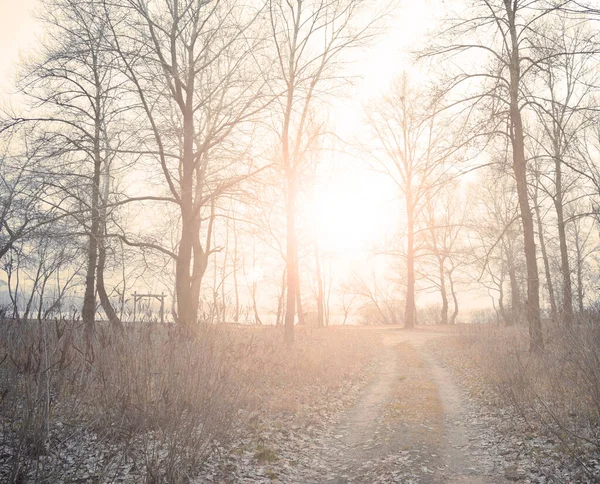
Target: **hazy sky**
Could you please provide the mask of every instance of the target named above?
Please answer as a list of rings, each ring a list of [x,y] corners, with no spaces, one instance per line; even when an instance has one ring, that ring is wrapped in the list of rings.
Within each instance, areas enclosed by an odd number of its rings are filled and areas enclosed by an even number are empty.
[[[375,47],[370,53],[369,59],[361,69],[365,71],[364,91],[358,95],[363,101],[371,92],[385,88],[391,76],[404,68],[403,63],[398,53],[401,49],[413,44],[421,38],[432,19],[432,13],[437,10],[434,4],[438,4],[438,0],[404,0],[400,9],[393,22],[395,29],[379,41]],[[11,86],[20,52],[26,52],[32,48],[41,30],[39,24],[31,14],[40,0],[0,0],[0,90],[4,97]]]
[[[400,8],[389,22],[389,30],[369,49],[359,54],[353,66],[356,75],[363,78],[354,87],[354,95],[334,103],[332,116],[342,136],[352,140],[360,130],[364,103],[384,91],[393,77],[411,66],[407,64],[407,52],[422,40],[428,28],[432,27],[435,5],[441,0],[402,0]],[[344,249],[360,249],[389,226],[390,210],[386,207],[390,202],[390,188],[362,166],[342,160],[343,177],[335,176],[335,183],[328,179],[322,194],[317,187],[317,197],[321,203],[318,212],[328,221],[322,224],[324,246],[339,244],[344,240]],[[37,50],[35,44],[41,40],[42,24],[35,19],[34,12],[43,0],[0,0],[0,105],[10,105],[14,107],[19,98],[10,95],[14,92],[13,83],[18,67],[20,56]],[[368,230],[357,231],[354,222],[358,210],[371,222]],[[342,212],[341,207],[346,207],[345,212],[353,214],[350,218],[341,216],[333,217],[334,213]],[[332,226],[331,219],[338,221]],[[347,207],[356,207],[349,211]]]
[[[4,93],[5,90],[10,88],[15,70],[15,65],[19,59],[19,52],[22,50],[26,51],[35,41],[39,28],[31,13],[38,0],[0,0],[0,90]]]
[[[395,189],[392,185],[385,183],[357,160],[345,160],[344,155],[340,153],[341,162],[335,175],[324,180],[322,186],[315,187],[315,218],[317,222],[315,228],[320,234],[322,248],[325,252],[336,249],[344,266],[355,267],[349,262],[376,240],[394,228],[390,221],[399,218]],[[367,51],[358,56],[354,65],[356,72],[362,79],[355,86],[353,95],[334,104],[332,114],[338,128],[344,137],[351,139],[362,129],[360,122],[363,111],[363,104],[385,91],[393,77],[405,70],[411,70],[409,51],[423,43],[427,30],[435,28],[435,21],[439,14],[443,0],[402,0],[401,7],[390,21],[390,29]],[[21,53],[36,52],[36,42],[40,42],[42,27],[33,14],[42,0],[0,0],[0,105],[18,103],[18,97],[11,96]],[[357,228],[356,219],[361,220],[361,229]]]

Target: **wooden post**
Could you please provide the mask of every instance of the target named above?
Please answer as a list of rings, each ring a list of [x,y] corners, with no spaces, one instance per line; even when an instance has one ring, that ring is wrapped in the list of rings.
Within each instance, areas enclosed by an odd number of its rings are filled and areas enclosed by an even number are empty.
[[[134,301],[133,318],[133,323],[137,322],[136,321],[137,303],[137,292],[134,292],[133,297],[134,297]]]
[[[161,324],[165,323],[164,322],[164,299],[165,297],[164,292],[163,292],[160,297],[161,303],[160,314]]]
[[[145,298],[153,299],[157,299],[160,303],[160,318],[161,324],[164,323],[164,306],[165,296],[164,292],[160,294],[142,294],[144,293],[138,294],[137,291],[133,293],[134,306],[133,317],[135,323],[137,319],[137,305],[139,301]]]

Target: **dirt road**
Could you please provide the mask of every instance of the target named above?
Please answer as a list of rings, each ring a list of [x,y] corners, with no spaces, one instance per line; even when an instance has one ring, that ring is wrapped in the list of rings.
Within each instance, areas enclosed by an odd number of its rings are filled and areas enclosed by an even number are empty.
[[[431,332],[382,329],[383,348],[375,378],[362,395],[355,406],[344,414],[339,424],[324,446],[319,457],[321,471],[311,477],[315,482],[350,483],[400,482],[447,483],[506,483],[502,470],[494,468],[493,450],[484,442],[479,441],[480,430],[471,421],[472,405],[453,381],[453,376],[430,349],[433,340],[443,335]]]
[[[444,333],[437,326],[409,331],[397,328],[357,328],[356,331],[374,331],[380,340],[379,351],[374,367],[364,370],[369,379],[352,399],[355,403],[330,413],[314,409],[310,423],[301,424],[288,419],[289,428],[280,423],[268,423],[257,440],[263,455],[268,447],[270,459],[258,463],[248,439],[243,445],[251,449],[231,458],[229,465],[238,472],[235,477],[226,478],[219,482],[248,484],[277,482],[286,484],[361,483],[439,484],[444,483],[498,484],[510,481],[524,481],[522,469],[515,466],[519,451],[494,424],[496,417],[491,416],[490,409],[483,407],[465,394],[452,370],[444,365],[436,346],[452,347],[437,339],[450,337],[455,331]],[[205,478],[196,482],[214,482]]]

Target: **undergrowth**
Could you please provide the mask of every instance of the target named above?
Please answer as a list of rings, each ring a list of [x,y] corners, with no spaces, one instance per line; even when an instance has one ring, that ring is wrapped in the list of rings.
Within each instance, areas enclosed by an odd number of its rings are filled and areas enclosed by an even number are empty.
[[[109,482],[119,479],[134,482],[189,482],[209,452],[226,442],[241,417],[257,412],[297,412],[300,406],[310,405],[314,387],[318,386],[326,392],[337,390],[364,365],[369,355],[364,334],[352,330],[336,329],[316,330],[298,329],[294,346],[286,348],[279,328],[203,324],[186,332],[173,325],[132,325],[119,335],[100,323],[90,344],[86,343],[82,324],[76,321],[17,322],[3,319],[0,323],[0,479],[4,482],[51,482],[64,481]]]
[[[550,434],[561,443],[560,450],[592,478],[596,471],[589,466],[589,455],[600,455],[600,325],[593,321],[580,321],[569,327],[546,322],[545,327],[546,350],[541,354],[533,354],[528,349],[528,333],[525,327],[502,327],[494,325],[465,325],[462,330],[461,345],[467,356],[471,357],[481,369],[487,380],[493,384],[500,398],[522,417],[532,432]]]

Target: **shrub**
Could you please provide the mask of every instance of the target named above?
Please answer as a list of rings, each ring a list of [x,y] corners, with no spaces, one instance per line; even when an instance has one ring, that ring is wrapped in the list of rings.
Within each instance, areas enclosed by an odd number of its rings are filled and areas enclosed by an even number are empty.
[[[585,471],[587,454],[600,452],[600,325],[592,318],[569,327],[547,324],[545,328],[546,351],[539,356],[528,351],[528,338],[527,329],[521,327],[475,326],[465,329],[463,336],[463,344],[483,369],[488,378],[496,387],[500,396],[508,403],[535,429],[550,433],[562,443],[562,447]]]
[[[130,325],[119,338],[107,327],[99,324],[92,345],[85,345],[82,325],[76,321],[17,322],[4,320],[0,324],[0,408],[3,418],[4,455],[8,455],[9,481],[16,482],[20,480],[53,481],[66,470],[56,463],[66,459],[69,473],[88,465],[93,475],[108,477],[119,469],[123,455],[133,454],[132,459],[145,465],[138,472],[150,481],[177,482],[199,465],[213,441],[225,439],[233,419],[253,388],[255,368],[260,363],[248,355],[248,343],[214,325],[200,325],[194,332],[182,331],[174,325]],[[98,458],[89,461],[90,453]]]

